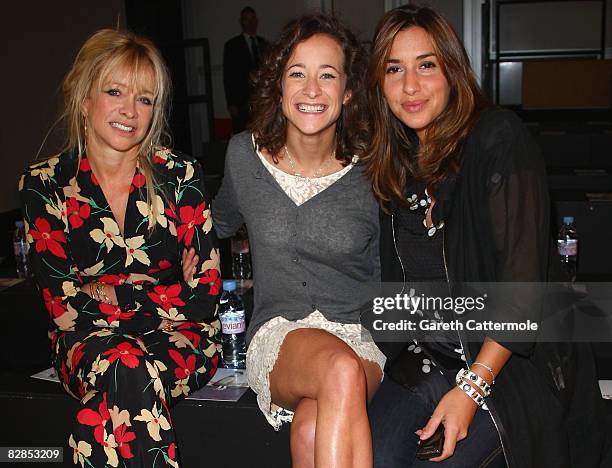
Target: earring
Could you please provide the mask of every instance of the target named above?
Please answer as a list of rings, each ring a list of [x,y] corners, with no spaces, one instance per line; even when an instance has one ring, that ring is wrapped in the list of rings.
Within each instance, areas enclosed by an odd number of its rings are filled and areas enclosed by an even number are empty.
[[[81,153],[86,155],[87,145],[88,126],[87,124],[87,115],[83,115],[84,133],[82,149]]]

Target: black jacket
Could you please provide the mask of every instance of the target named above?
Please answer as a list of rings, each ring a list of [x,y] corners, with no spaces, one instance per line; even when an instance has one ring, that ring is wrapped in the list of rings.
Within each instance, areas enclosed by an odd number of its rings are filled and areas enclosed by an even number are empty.
[[[228,105],[243,106],[247,105],[250,93],[250,74],[256,69],[258,64],[253,58],[250,52],[249,46],[243,34],[240,34],[227,41],[224,46],[223,65],[223,77],[226,100]],[[261,60],[262,55],[267,47],[267,43],[264,38],[256,35],[256,39],[259,52],[258,56]]]
[[[550,209],[544,164],[539,150],[524,126],[512,112],[490,107],[482,113],[462,149],[462,166],[452,193],[445,221],[444,252],[449,282],[546,282],[548,275],[552,249],[549,222]],[[502,343],[514,353],[499,375],[487,403],[501,437],[503,450],[509,467],[598,467],[602,449],[604,427],[599,418],[602,401],[598,388],[590,346],[564,343],[520,343]],[[403,272],[394,247],[393,216],[381,212],[381,253],[382,281],[403,282]],[[381,343],[380,347],[387,355],[391,367],[404,346],[396,343]],[[469,364],[474,361],[482,343],[470,341],[464,350]]]

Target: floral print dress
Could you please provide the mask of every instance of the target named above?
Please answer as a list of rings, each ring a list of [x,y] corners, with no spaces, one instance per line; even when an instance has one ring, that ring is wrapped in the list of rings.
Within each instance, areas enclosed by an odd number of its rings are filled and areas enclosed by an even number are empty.
[[[178,455],[169,409],[173,402],[205,384],[215,372],[219,359],[219,323],[216,316],[216,300],[220,288],[219,257],[208,201],[204,194],[202,170],[194,161],[161,148],[152,159],[158,186],[154,200],[148,205],[144,175],[136,168],[130,189],[122,234],[86,157],[66,153],[30,167],[19,181],[31,263],[49,315],[53,363],[67,392],[80,400],[83,406],[77,413],[74,430],[69,439],[74,463],[83,466],[177,466]],[[119,305],[99,303],[80,290],[81,286],[95,280],[114,285]],[[192,281],[186,283],[182,278],[181,259],[182,249],[194,247],[200,259]],[[174,331],[157,330],[163,318],[174,321]]]

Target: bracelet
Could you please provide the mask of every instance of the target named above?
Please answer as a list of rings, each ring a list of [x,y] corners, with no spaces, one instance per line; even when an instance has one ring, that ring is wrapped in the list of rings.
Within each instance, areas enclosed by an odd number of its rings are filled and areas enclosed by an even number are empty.
[[[166,332],[170,332],[174,331],[174,327],[172,322],[167,320],[164,326],[162,327],[162,331]]]
[[[482,395],[473,387],[469,383],[465,382],[466,383],[457,384],[457,387],[461,389],[467,396],[471,398],[478,407],[482,407],[484,403],[484,399]]]
[[[472,365],[472,366],[477,365],[479,365],[483,367],[490,372],[490,373],[492,377],[492,381],[490,385],[494,385],[495,381],[495,376],[493,372],[492,368],[483,363],[479,362],[474,362]]]
[[[488,397],[491,392],[491,386],[480,376],[474,372],[468,369],[463,368],[465,369],[461,369],[457,372],[455,381],[458,386],[463,386],[465,381],[471,388],[473,383],[476,388],[482,390],[483,396]]]
[[[96,296],[94,288],[94,282],[90,283],[89,284],[90,294],[93,299],[95,300],[99,300]]]
[[[98,301],[103,302],[110,305],[112,302],[108,295],[105,292],[105,284],[98,281],[95,281],[96,291],[98,297]]]

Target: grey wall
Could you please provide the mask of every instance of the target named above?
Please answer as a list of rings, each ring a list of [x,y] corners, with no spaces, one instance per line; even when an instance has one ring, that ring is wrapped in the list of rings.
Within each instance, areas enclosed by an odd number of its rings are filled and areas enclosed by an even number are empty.
[[[360,40],[368,42],[372,40],[377,22],[384,13],[384,0],[334,0],[333,5],[334,13],[345,21],[348,26],[352,29]]]
[[[304,1],[257,0],[253,1],[239,0],[221,1],[180,0],[183,11],[183,24],[185,38],[192,38],[207,37],[209,41],[212,72],[212,82],[215,114],[215,118],[229,118],[225,101],[222,77],[223,47],[227,40],[241,33],[239,21],[240,11],[246,6],[251,6],[256,10],[259,20],[258,34],[270,41],[274,40],[286,22],[304,13]],[[193,72],[189,74],[192,78],[191,86],[198,87],[202,86],[202,70],[196,62]]]
[[[0,56],[3,62],[0,84],[2,108],[0,115],[0,206],[0,213],[19,207],[17,188],[18,177],[27,165],[33,161],[46,134],[57,117],[60,99],[59,86],[81,44],[95,30],[105,27],[115,28],[118,20],[123,23],[125,18],[123,0],[94,1],[90,0],[62,0],[62,2],[45,2],[17,1],[3,2],[3,22],[0,32]],[[58,137],[52,137],[42,151],[40,156],[46,156],[57,149]]]
[[[460,37],[463,37],[463,0],[425,0],[417,3],[428,5],[437,10],[445,16],[449,20]]]

